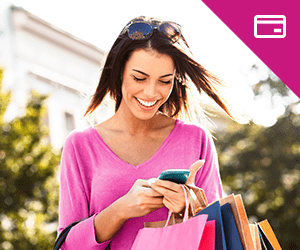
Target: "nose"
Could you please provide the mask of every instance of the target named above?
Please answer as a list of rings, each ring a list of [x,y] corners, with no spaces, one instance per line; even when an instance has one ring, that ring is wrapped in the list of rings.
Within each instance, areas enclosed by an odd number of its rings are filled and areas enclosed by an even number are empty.
[[[144,93],[146,97],[147,95],[147,98],[151,99],[155,99],[158,95],[158,86],[156,82],[154,81],[149,81],[144,87]]]

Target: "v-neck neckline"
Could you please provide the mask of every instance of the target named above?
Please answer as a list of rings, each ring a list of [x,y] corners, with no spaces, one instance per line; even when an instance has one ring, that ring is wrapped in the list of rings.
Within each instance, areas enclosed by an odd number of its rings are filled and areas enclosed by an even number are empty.
[[[174,127],[162,143],[156,152],[148,159],[140,164],[136,165],[133,165],[121,159],[107,144],[103,139],[95,127],[96,126],[91,126],[91,130],[96,138],[103,146],[114,159],[121,163],[132,167],[137,169],[147,164],[157,157],[159,154],[166,146],[173,136],[178,127],[178,118],[177,120],[176,118]]]

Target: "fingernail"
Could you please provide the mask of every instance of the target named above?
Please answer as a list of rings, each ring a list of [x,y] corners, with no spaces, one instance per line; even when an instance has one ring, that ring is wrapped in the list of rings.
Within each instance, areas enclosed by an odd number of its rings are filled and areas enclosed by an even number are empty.
[[[154,178],[150,178],[152,179],[148,179],[148,181],[147,181],[149,186],[150,188],[152,184],[155,183],[156,179]]]

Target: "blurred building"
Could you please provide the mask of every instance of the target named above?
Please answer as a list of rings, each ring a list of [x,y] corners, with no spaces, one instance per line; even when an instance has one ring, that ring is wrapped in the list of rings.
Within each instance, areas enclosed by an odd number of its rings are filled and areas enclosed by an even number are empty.
[[[13,99],[6,116],[11,118],[19,114],[26,103],[29,92],[33,89],[42,94],[48,94],[47,104],[48,112],[46,119],[50,129],[50,139],[54,147],[58,149],[62,146],[66,136],[69,132],[75,128],[84,127],[88,125],[87,121],[83,119],[83,115],[88,103],[87,96],[91,95],[97,84],[100,66],[104,56],[104,51],[72,35],[67,32],[56,27],[27,11],[21,8],[9,5],[0,9],[0,63],[5,69],[4,87],[11,90]]]

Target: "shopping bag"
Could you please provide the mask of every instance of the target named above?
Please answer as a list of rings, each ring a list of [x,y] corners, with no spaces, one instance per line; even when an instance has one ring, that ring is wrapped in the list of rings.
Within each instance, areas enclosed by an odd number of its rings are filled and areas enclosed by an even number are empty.
[[[207,220],[207,215],[202,215],[200,216],[194,217],[184,222],[170,226],[165,227],[161,228],[146,228],[140,229],[132,247],[131,250],[165,250],[169,249],[176,250],[195,250],[199,248],[200,243],[205,225]]]
[[[243,250],[242,244],[240,238],[237,228],[235,220],[229,203],[225,203],[225,204],[221,206],[221,211],[223,223],[224,230],[227,249],[228,250]]]
[[[248,219],[244,205],[242,200],[241,195],[233,195],[233,194],[226,197],[220,199],[220,203],[222,207],[225,203],[229,203],[231,207],[232,211],[236,224],[239,234],[242,245],[244,250],[251,250],[255,249],[255,248],[250,230],[249,222]]]
[[[215,229],[215,245],[216,249],[237,250],[243,249],[244,250],[282,250],[282,249],[270,225],[267,220],[261,222],[256,224],[249,224],[247,214],[242,199],[241,195],[236,195],[232,194],[214,202],[205,207],[206,208],[200,207],[201,211],[196,213],[196,216],[200,214],[208,214],[208,221],[212,220],[216,220]],[[201,198],[203,202],[206,199]],[[201,195],[201,192],[197,193]],[[221,211],[221,217],[220,214],[220,209]]]
[[[152,228],[147,227],[140,229],[134,242],[131,250],[167,250],[165,249],[180,250],[184,249],[187,250],[194,250],[199,248],[200,242],[202,237],[203,231],[205,227],[208,215],[203,215],[195,217],[189,218],[189,213],[190,203],[187,192],[184,186],[182,185],[185,194],[186,206],[184,214],[183,221],[174,225],[169,225],[172,215],[170,211],[166,222],[164,227]]]
[[[258,230],[257,224],[249,224],[252,237],[254,244],[254,248],[255,246],[254,250],[262,250],[260,239],[260,238]]]
[[[282,250],[282,249],[274,233],[274,232],[269,223],[268,220],[263,220],[265,221],[260,222],[257,224],[258,230],[260,237],[262,247],[265,247],[266,250]]]
[[[189,193],[191,197],[191,198],[195,205],[195,213],[199,212],[200,211],[206,207],[208,206],[208,204],[206,196],[204,190],[194,185],[184,185],[189,189]]]
[[[204,230],[202,236],[199,248],[197,249],[200,250],[215,250],[215,222],[214,220],[212,221],[208,221],[206,222]]]
[[[215,220],[215,243],[216,249],[221,250],[225,250],[227,249],[226,245],[225,236],[224,230],[222,217],[221,210],[220,202],[218,201],[216,201],[196,214],[196,217],[200,215],[207,214],[208,216],[208,220]]]

